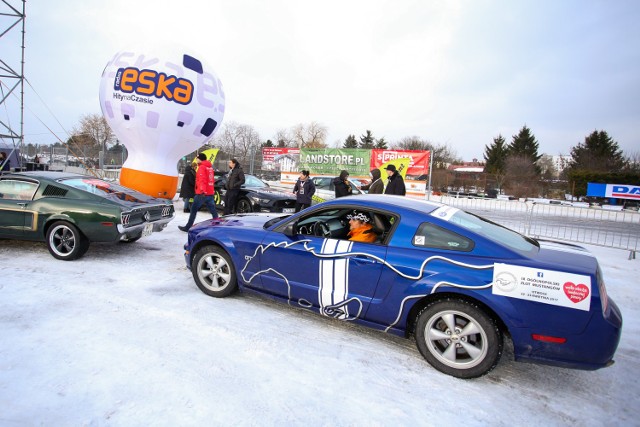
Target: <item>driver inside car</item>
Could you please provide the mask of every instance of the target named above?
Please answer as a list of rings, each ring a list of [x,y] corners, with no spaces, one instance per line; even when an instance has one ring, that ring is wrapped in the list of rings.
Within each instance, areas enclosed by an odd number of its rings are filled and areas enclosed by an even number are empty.
[[[350,230],[347,236],[348,240],[368,243],[372,243],[376,241],[378,237],[370,223],[370,217],[363,211],[354,210],[345,217],[349,220],[349,226]]]

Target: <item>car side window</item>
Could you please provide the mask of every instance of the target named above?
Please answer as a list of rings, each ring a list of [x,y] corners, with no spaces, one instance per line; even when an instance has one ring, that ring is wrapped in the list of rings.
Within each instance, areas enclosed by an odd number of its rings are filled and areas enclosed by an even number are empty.
[[[1,198],[5,200],[32,200],[35,193],[38,187],[37,183],[14,180],[2,180],[0,183],[0,190]]]
[[[323,177],[321,178],[313,178],[314,185],[319,189],[324,189],[329,187],[330,186],[331,178],[327,178]]]
[[[419,247],[424,247],[441,249],[459,251],[471,251],[474,246],[474,242],[470,239],[430,223],[422,223],[418,228],[412,240],[413,245]]]

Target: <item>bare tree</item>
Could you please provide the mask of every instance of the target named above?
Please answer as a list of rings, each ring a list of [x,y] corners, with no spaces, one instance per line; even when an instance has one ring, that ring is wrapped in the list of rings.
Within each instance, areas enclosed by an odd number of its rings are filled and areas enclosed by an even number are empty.
[[[525,155],[512,155],[507,158],[506,163],[506,182],[504,186],[508,192],[512,193],[516,197],[522,197],[537,196],[539,192],[538,189],[538,172],[534,163],[532,163],[531,158]]]
[[[328,129],[324,126],[314,121],[306,125],[300,124],[293,127],[291,132],[297,146],[301,148],[327,148],[326,140]]]
[[[261,145],[259,134],[252,126],[235,122],[224,123],[222,130],[215,138],[212,144],[227,153],[232,157],[237,158],[241,163],[245,163],[252,151]]]
[[[276,146],[281,148],[288,147],[295,147],[295,140],[291,135],[291,131],[288,129],[281,129],[277,131],[275,139],[276,139]]]
[[[84,135],[89,137],[98,144],[102,151],[106,152],[109,144],[114,144],[116,140],[115,135],[102,114],[89,114],[81,117],[80,120],[79,128],[74,128],[73,135]]]

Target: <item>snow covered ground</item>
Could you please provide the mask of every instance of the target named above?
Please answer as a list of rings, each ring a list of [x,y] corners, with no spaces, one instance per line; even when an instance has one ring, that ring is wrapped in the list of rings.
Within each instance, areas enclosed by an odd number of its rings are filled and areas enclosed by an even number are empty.
[[[187,235],[176,228],[187,221],[181,210],[166,230],[132,244],[108,245],[93,244],[82,259],[72,262],[56,261],[42,243],[0,241],[0,426],[273,425],[450,425],[535,426],[566,425],[587,426],[640,424],[636,410],[640,399],[640,278],[640,260],[628,260],[628,252],[588,245],[601,261],[609,296],[620,305],[624,319],[622,338],[612,367],[592,372],[516,363],[506,353],[495,371],[477,380],[459,380],[440,373],[425,362],[412,341],[331,320],[255,297],[240,294],[226,299],[209,298],[199,291],[183,262],[183,246]]]

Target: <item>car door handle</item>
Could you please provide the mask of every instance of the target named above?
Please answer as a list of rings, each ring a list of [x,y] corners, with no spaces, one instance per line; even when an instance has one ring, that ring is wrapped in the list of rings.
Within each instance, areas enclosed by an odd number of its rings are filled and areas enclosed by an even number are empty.
[[[359,256],[356,256],[352,258],[355,262],[362,264],[374,264],[377,262],[376,260],[372,258]]]

